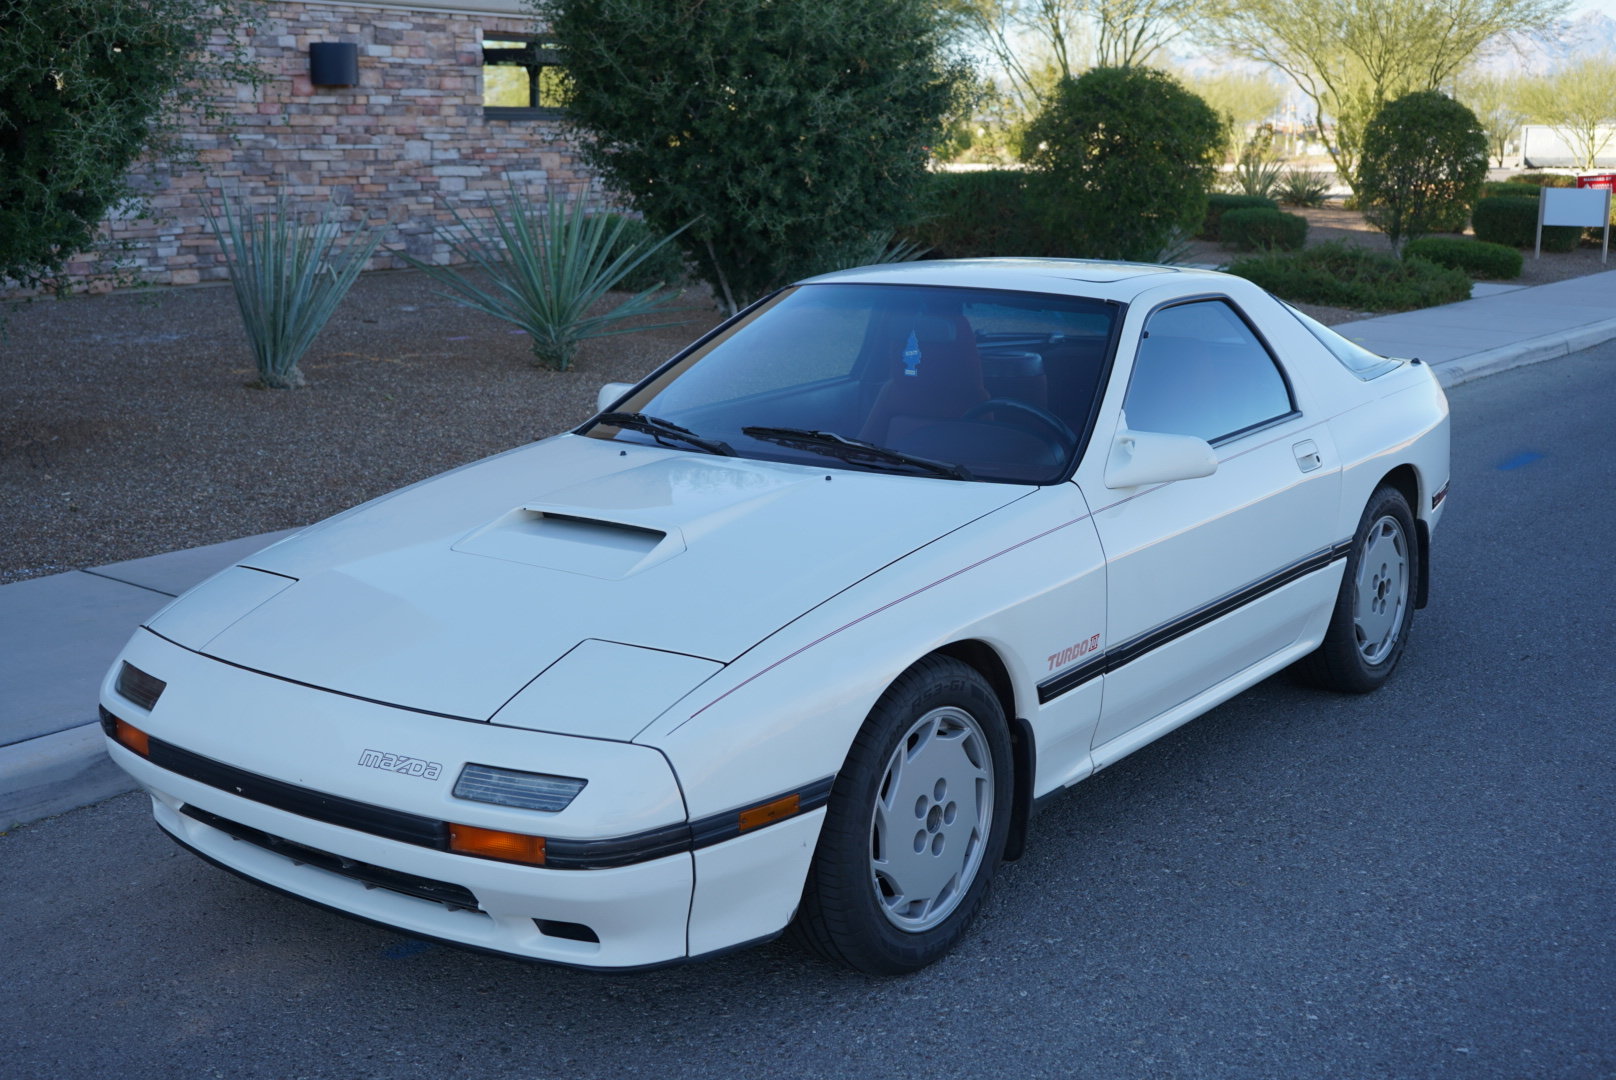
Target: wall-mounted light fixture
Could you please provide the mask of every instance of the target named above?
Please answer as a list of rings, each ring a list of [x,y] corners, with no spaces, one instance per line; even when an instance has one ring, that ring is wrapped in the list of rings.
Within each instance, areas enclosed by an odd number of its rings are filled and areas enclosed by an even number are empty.
[[[358,84],[358,47],[356,43],[333,42],[329,43],[313,43],[309,45],[310,81],[315,86],[352,86]]]

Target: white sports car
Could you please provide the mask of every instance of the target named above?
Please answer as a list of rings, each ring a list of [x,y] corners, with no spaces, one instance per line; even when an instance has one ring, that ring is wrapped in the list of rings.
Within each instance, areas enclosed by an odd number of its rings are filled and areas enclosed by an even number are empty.
[[[1449,482],[1447,402],[1427,365],[1371,355],[1239,278],[1182,269],[1079,261],[1004,259],[873,267],[815,278],[772,295],[710,333],[639,384],[602,390],[603,412],[577,430],[440,475],[313,526],[212,577],[140,627],[107,676],[100,698],[111,756],[150,792],[161,828],[204,859],[280,891],[415,935],[526,958],[612,970],[665,964],[770,939],[789,926],[827,957],[869,972],[907,972],[937,959],[963,936],[1000,861],[1019,855],[1033,806],[1295,661],[1330,688],[1368,692],[1391,675],[1426,592],[1429,544]]]

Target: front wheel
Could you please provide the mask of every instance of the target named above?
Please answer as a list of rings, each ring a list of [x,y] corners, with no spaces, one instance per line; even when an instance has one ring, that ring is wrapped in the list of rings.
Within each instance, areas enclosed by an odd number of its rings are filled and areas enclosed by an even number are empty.
[[[1345,692],[1366,693],[1375,690],[1391,676],[1406,646],[1418,587],[1418,537],[1412,513],[1401,491],[1384,485],[1374,492],[1361,518],[1348,558],[1342,583],[1326,637],[1319,649],[1303,661],[1303,672],[1318,685]]]
[[[995,693],[979,673],[959,660],[933,655],[912,666],[883,695],[864,724],[835,783],[796,924],[798,937],[823,956],[871,974],[899,974],[919,969],[944,955],[963,935],[983,899],[1004,850],[1012,801],[1011,751],[1006,719]]]

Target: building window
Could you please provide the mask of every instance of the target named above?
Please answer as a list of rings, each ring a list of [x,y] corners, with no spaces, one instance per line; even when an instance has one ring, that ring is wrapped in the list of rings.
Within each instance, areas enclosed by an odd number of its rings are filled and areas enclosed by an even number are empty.
[[[566,73],[560,62],[559,46],[553,41],[514,36],[486,35],[482,43],[483,61],[483,101],[485,115],[490,117],[527,118],[558,116],[564,103],[566,90]]]

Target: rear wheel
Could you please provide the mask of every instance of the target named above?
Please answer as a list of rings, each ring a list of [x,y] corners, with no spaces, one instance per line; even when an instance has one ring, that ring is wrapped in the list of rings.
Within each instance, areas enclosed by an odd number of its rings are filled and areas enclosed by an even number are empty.
[[[1345,692],[1365,693],[1376,689],[1390,677],[1406,645],[1418,589],[1418,534],[1405,497],[1395,488],[1383,485],[1374,492],[1359,522],[1326,638],[1318,650],[1303,661],[1303,672],[1320,685]]]
[[[880,699],[863,726],[836,781],[797,920],[797,935],[811,948],[830,959],[872,974],[898,974],[918,969],[941,957],[961,938],[984,897],[1004,849],[1012,800],[1010,743],[1004,713],[995,694],[978,672],[958,660],[934,655],[906,671]]]

